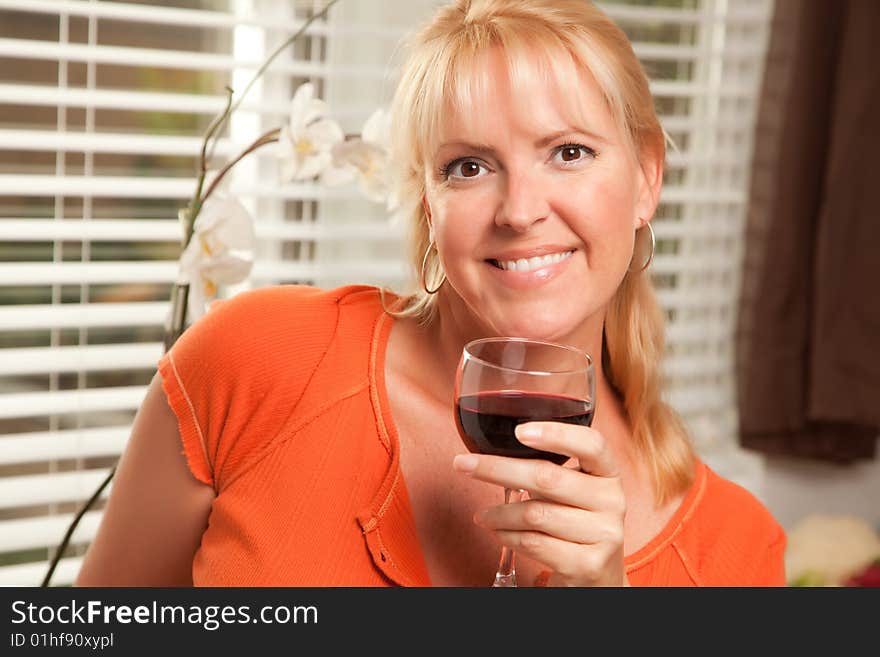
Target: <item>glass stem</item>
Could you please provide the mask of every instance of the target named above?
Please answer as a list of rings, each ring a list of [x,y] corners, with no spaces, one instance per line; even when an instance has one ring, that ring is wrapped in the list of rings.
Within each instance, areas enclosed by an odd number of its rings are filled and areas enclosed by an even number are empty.
[[[493,585],[493,587],[517,587],[515,564],[515,551],[507,546],[502,546],[502,550],[498,568]],[[505,488],[504,499],[505,504],[520,501],[522,495],[524,491]]]

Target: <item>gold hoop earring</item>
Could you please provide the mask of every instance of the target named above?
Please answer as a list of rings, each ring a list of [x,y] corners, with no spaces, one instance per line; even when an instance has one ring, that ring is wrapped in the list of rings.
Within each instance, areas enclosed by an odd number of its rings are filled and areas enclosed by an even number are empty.
[[[427,259],[432,247],[436,249],[435,243],[432,241],[429,245],[423,257],[420,272],[419,280],[422,288],[428,295],[432,295],[438,292],[446,280],[446,276],[444,272],[440,283],[432,290],[428,289],[426,282],[425,269],[427,263]]]
[[[651,248],[648,257],[642,266],[636,269],[632,269],[632,261],[627,271],[633,273],[642,273],[651,263],[655,253],[656,244],[654,232],[650,222],[647,222],[643,228],[636,232],[636,242],[638,242],[638,233],[645,228],[649,230]]]

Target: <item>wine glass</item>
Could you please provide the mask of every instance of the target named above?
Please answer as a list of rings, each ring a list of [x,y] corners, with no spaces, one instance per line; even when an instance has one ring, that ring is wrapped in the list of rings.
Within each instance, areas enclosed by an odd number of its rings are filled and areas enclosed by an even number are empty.
[[[542,341],[511,337],[495,337],[475,340],[465,345],[457,370],[455,389],[455,418],[459,433],[467,449],[472,452],[518,458],[540,458],[561,465],[569,456],[531,448],[519,442],[515,436],[515,426],[532,421],[551,421],[590,426],[595,410],[595,379],[592,359],[588,354],[574,347]],[[516,587],[514,550],[503,547],[493,587]],[[505,503],[519,501],[522,492],[505,488]]]

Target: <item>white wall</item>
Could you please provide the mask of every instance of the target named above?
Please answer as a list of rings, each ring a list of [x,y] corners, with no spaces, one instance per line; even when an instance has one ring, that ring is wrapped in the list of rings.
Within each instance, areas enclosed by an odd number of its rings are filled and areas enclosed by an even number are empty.
[[[843,466],[820,464],[805,460],[773,457],[765,459],[759,490],[754,491],[762,500],[787,531],[800,519],[809,513],[856,514],[880,530],[880,459]]]

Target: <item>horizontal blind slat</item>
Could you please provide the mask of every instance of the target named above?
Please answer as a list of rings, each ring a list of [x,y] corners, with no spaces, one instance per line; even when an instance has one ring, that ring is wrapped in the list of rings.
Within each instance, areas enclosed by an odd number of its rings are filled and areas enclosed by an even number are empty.
[[[121,453],[131,431],[131,426],[121,426],[75,429],[45,432],[34,432],[18,434],[7,434],[0,437],[0,465],[6,465],[44,461],[114,455]]]
[[[251,277],[253,281],[282,280],[305,280],[326,277],[356,281],[367,279],[395,280],[408,277],[411,267],[405,260],[387,260],[340,261],[334,262],[259,262],[254,265]]]
[[[183,26],[201,29],[212,28],[233,28],[239,26],[250,26],[263,28],[270,31],[284,31],[293,34],[301,28],[304,21],[257,13],[242,15],[219,11],[141,5],[103,0],[99,3],[88,0],[27,0],[26,10],[19,0],[0,0],[0,8],[56,15],[78,16],[156,24],[163,26]],[[330,34],[354,36],[361,35],[379,38],[398,38],[406,33],[405,28],[374,24],[334,24],[330,26],[316,21],[305,32],[310,35],[325,36]]]
[[[725,390],[710,386],[701,383],[700,385],[673,388],[664,395],[665,400],[677,411],[684,416],[693,413],[706,413],[714,410],[721,411],[729,406],[729,400]]]
[[[21,392],[0,394],[0,419],[48,416],[66,413],[87,413],[105,411],[130,411],[137,410],[143,401],[147,390],[147,386],[123,386],[55,391]]]
[[[79,196],[122,198],[138,198],[187,199],[194,193],[196,179],[184,178],[98,176],[68,176],[0,174],[0,196],[26,196],[30,197]]]
[[[661,305],[666,308],[681,310],[720,308],[730,306],[731,298],[728,285],[722,283],[716,284],[707,283],[696,292],[687,288],[664,288],[656,289],[655,293]],[[719,257],[732,261],[731,257],[725,254]]]
[[[730,337],[733,333],[734,329],[728,319],[713,318],[690,321],[682,320],[667,323],[666,340],[667,348],[678,345],[701,344],[718,342]]]
[[[239,60],[229,55],[151,48],[137,48],[101,45],[90,45],[28,39],[0,39],[0,56],[18,59],[89,63],[204,71],[209,70],[230,72],[241,69],[255,72],[264,62],[255,60]],[[331,77],[384,80],[388,70],[378,67],[334,66],[306,61],[287,60],[273,63],[272,73],[301,77]]]
[[[44,547],[55,547],[59,545],[76,514],[64,514],[44,517],[10,520],[3,521],[4,532],[0,533],[0,552],[9,552],[15,550],[26,550]],[[96,534],[103,514],[103,511],[88,511],[81,518],[70,540],[71,545],[90,542]],[[7,583],[2,580],[2,569],[0,569],[0,585]]]
[[[722,375],[728,371],[730,362],[728,358],[719,354],[703,355],[697,356],[674,356],[666,359],[663,366],[663,374],[668,377],[688,377],[697,375],[708,377]]]
[[[0,196],[50,197],[55,196],[89,196],[97,198],[150,198],[187,200],[194,194],[196,178],[182,177],[178,178],[154,177],[25,175],[0,174]],[[237,185],[233,183],[230,190],[233,195],[296,200],[352,200],[363,198],[351,187],[327,188],[315,183],[260,185]]]
[[[68,284],[159,283],[171,283],[178,277],[178,261],[152,261],[148,262],[108,261],[104,262],[20,263],[0,263],[0,286]],[[281,262],[261,261],[254,264],[250,277],[252,281],[275,279],[303,280],[329,276],[341,278],[348,276],[356,278],[375,276],[384,278],[406,276],[410,265],[402,260],[392,261],[363,260],[357,261],[323,262]]]
[[[122,154],[190,156],[194,161],[202,146],[202,138],[182,136],[123,134],[36,130],[24,130],[0,129],[0,149],[20,151],[53,151]],[[216,153],[220,155],[232,155],[233,145],[225,138],[217,142]]]
[[[33,475],[12,476],[0,478],[0,509],[9,509],[19,507],[83,500],[89,499],[107,475],[110,469],[100,469]],[[106,496],[112,487],[112,481],[102,492],[102,497]]]
[[[57,372],[77,372],[154,369],[163,353],[163,345],[159,343],[136,343],[134,344],[84,345],[49,347],[8,348],[0,349],[0,376],[24,375]]]
[[[597,2],[598,6],[617,22],[630,23],[662,23],[688,25],[694,25],[702,23],[724,22],[729,25],[748,25],[756,23],[765,23],[768,16],[768,10],[766,6],[748,7],[736,7],[723,12],[713,12],[707,9],[685,9]]]
[[[158,283],[171,283],[176,279],[179,265],[178,261],[159,261],[139,262],[123,261],[111,262],[75,262],[15,263],[0,263],[0,286],[71,284],[83,283],[94,284],[153,282]]]
[[[22,305],[0,306],[0,330],[41,330],[55,328],[106,327],[160,325],[164,322],[170,302],[162,301],[158,302],[104,303],[39,305]]]
[[[9,103],[22,105],[59,106],[106,109],[216,115],[224,109],[225,97],[218,95],[152,92],[127,90],[93,89],[78,87],[59,87],[55,86],[2,83],[0,87],[0,103]],[[236,111],[240,114],[254,113],[285,116],[289,110],[289,102],[258,102],[247,99]],[[334,116],[342,114],[334,112]]]
[[[39,586],[48,572],[49,566],[49,561],[37,562],[0,567],[0,585],[7,586]],[[83,557],[68,557],[60,560],[57,565],[52,578],[52,586],[68,585],[75,581],[83,562]]]
[[[84,221],[79,220],[29,219],[0,219],[0,241],[18,242],[25,241],[166,241],[179,242],[181,238],[181,227],[177,220],[162,219],[152,220],[119,220],[105,219]],[[406,234],[402,222],[393,224],[383,221],[368,221],[337,223],[333,222],[310,223],[279,221],[261,221],[254,224],[257,239],[277,241],[291,240],[308,241],[341,241],[356,240],[383,241],[402,239]]]

